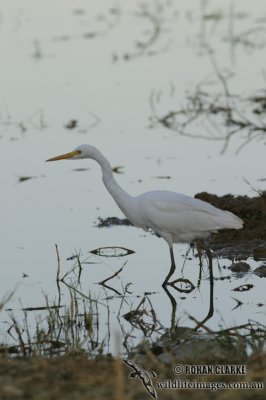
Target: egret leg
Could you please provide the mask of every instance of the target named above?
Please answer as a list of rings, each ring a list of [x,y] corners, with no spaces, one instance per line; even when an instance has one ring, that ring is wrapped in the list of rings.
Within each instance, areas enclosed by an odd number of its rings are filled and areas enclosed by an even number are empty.
[[[166,286],[170,278],[173,274],[174,273],[176,268],[174,256],[173,247],[169,247],[170,249],[171,265],[171,266],[170,270],[163,283],[162,286]]]

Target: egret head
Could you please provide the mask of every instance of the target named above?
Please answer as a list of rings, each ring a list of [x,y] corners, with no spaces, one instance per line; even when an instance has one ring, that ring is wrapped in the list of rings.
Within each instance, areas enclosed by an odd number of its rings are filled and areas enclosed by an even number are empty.
[[[84,144],[77,147],[77,148],[70,152],[51,158],[45,161],[55,161],[64,159],[68,159],[72,160],[90,158],[94,159],[96,154],[100,152],[94,147],[94,146],[86,144]]]

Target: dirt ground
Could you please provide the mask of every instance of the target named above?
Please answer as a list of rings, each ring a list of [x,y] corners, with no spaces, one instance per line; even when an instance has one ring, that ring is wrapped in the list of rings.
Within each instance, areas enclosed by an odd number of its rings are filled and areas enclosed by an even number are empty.
[[[77,400],[93,400],[110,399],[119,400],[132,399],[136,400],[152,398],[145,389],[139,378],[135,379],[129,378],[130,370],[121,360],[104,357],[91,361],[84,355],[72,355],[57,357],[51,359],[35,357],[28,359],[16,359],[4,358],[0,360],[0,400],[7,400]],[[265,399],[265,391],[261,389],[217,390],[196,390],[160,389],[156,388],[158,399],[219,399],[224,400]],[[260,382],[265,379],[266,363],[266,357],[261,355],[254,357],[248,361],[247,369],[248,373],[245,377],[205,376],[182,376],[183,380],[210,382],[220,381],[224,383],[233,381]],[[163,381],[167,379],[181,379],[181,376],[173,376],[172,367],[149,362],[146,367],[148,371],[155,370],[158,376],[152,381]]]

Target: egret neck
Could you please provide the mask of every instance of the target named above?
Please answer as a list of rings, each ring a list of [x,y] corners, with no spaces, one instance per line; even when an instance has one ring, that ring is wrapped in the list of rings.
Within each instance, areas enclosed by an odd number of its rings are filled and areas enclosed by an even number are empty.
[[[131,212],[129,211],[135,208],[135,198],[127,193],[117,182],[114,178],[112,169],[110,164],[108,160],[104,157],[100,151],[94,153],[93,159],[101,166],[102,172],[102,179],[106,188],[111,195],[115,200],[117,204],[123,213],[128,216],[132,223],[133,222],[130,216]]]

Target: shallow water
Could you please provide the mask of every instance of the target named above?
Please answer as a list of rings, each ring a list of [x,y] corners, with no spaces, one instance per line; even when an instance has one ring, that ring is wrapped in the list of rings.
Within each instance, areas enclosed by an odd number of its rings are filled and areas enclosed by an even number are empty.
[[[171,2],[148,1],[124,4],[118,1],[47,2],[40,4],[30,0],[22,2],[2,0],[1,5],[0,36],[1,56],[0,96],[1,156],[1,266],[2,270],[1,291],[3,295],[19,284],[7,307],[16,309],[44,304],[43,292],[54,299],[57,292],[55,282],[57,263],[54,243],[58,244],[61,260],[61,273],[68,271],[72,264],[66,260],[74,251],[81,252],[81,258],[91,257],[97,263],[86,265],[82,273],[82,287],[85,292],[91,291],[98,298],[106,297],[106,293],[93,284],[112,274],[128,259],[121,276],[123,284],[132,283],[130,289],[133,293],[128,304],[123,304],[123,314],[136,306],[146,291],[155,292],[151,299],[157,317],[166,328],[171,321],[171,306],[161,284],[170,266],[167,246],[162,240],[131,227],[100,229],[93,227],[97,217],[123,216],[101,183],[99,167],[91,161],[44,163],[47,158],[70,150],[82,143],[90,143],[100,148],[114,166],[122,166],[122,174],[115,175],[122,187],[132,194],[159,188],[177,191],[193,195],[198,192],[245,194],[251,196],[256,194],[246,180],[256,189],[265,190],[265,137],[260,133],[236,154],[249,133],[241,131],[234,135],[223,155],[224,140],[205,140],[183,136],[158,122],[167,112],[185,107],[198,82],[207,82],[203,89],[209,91],[209,98],[223,91],[223,85],[217,74],[216,66],[222,74],[233,73],[228,82],[239,117],[255,118],[251,111],[254,105],[240,100],[259,93],[265,89],[264,53],[266,44],[264,1],[215,1],[208,3],[195,1]],[[233,276],[227,280],[214,280],[214,317],[207,322],[210,328],[243,324],[251,319],[261,322],[265,321],[265,308],[256,305],[265,302],[263,291],[264,279],[249,273],[240,278]],[[187,295],[175,293],[178,304],[177,317],[181,325],[195,326],[188,314],[201,321],[208,312],[209,296],[208,271],[205,267],[200,287]],[[223,119],[197,120],[184,131],[214,139],[225,134],[231,127],[223,125]],[[134,254],[124,258],[107,259],[90,255],[90,251],[103,246],[120,246],[135,250]],[[186,262],[183,274],[196,285],[198,277],[198,260],[191,256],[192,260]],[[116,317],[121,300],[110,301],[112,320],[112,330],[121,333]],[[218,268],[231,265],[229,260],[214,260],[214,278],[229,274],[227,270]],[[175,245],[176,264],[182,268],[187,246]],[[246,283],[255,284],[252,290],[235,295],[232,289]],[[244,304],[235,310],[235,296]],[[249,259],[252,269],[261,264]],[[3,323],[0,331],[5,335],[7,324]],[[20,183],[19,177],[34,177]],[[2,312],[2,322],[10,318]],[[264,120],[261,113],[255,121]],[[139,330],[133,334],[142,336]]]

